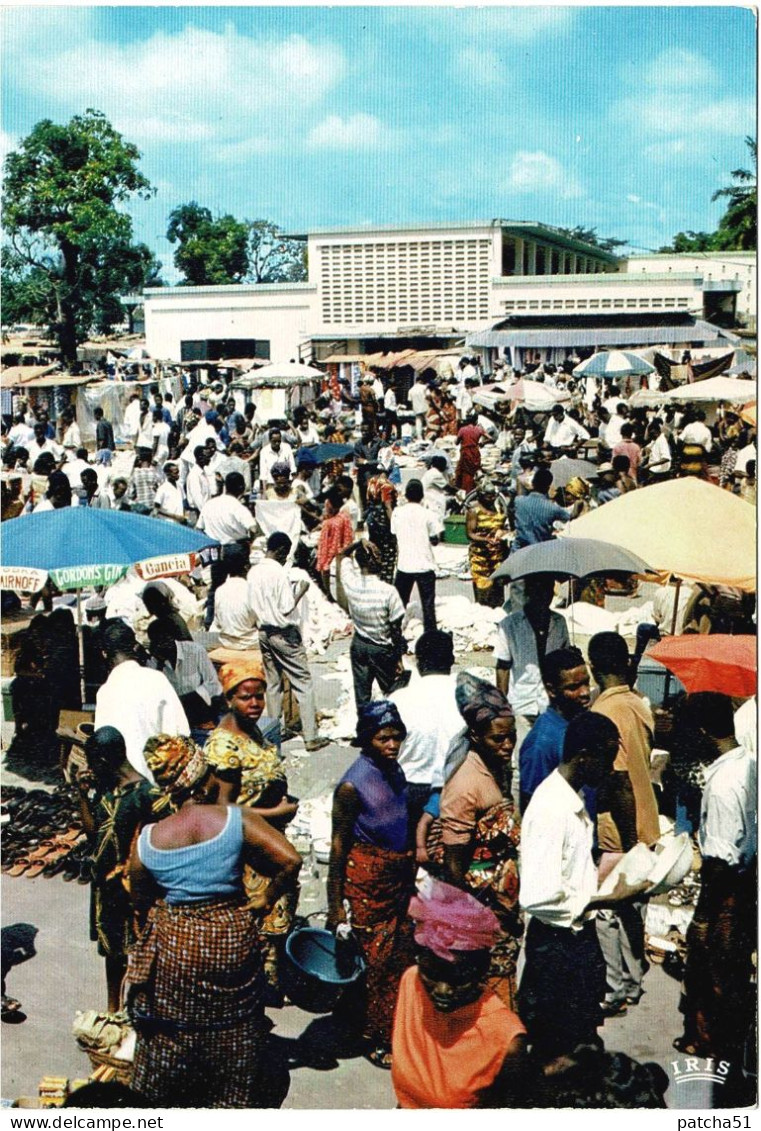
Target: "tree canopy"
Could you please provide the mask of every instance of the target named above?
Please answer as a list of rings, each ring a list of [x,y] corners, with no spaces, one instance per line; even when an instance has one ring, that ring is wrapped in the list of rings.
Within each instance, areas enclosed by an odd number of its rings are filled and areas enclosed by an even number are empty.
[[[305,281],[307,277],[306,254],[306,241],[287,238],[279,226],[267,220],[247,221],[249,233],[248,249],[249,259],[248,280],[257,283],[294,282]]]
[[[599,237],[596,228],[586,228],[581,225],[577,225],[573,228],[559,228],[558,230],[568,237],[591,245],[607,252],[614,253],[616,248],[626,246],[628,241],[612,237]]]
[[[70,365],[76,363],[76,346],[94,329],[108,329],[123,318],[118,296],[128,286],[139,285],[144,272],[158,266],[147,246],[132,244],[132,220],[122,206],[134,197],[147,198],[154,190],[138,168],[140,151],[120,135],[101,112],[90,109],[63,126],[43,119],[6,159],[2,211],[7,244],[3,273],[5,311],[12,310],[18,317],[46,321],[58,340],[64,361]]]
[[[169,216],[167,239],[178,246],[174,254],[174,264],[182,274],[184,284],[199,286],[241,283],[249,270],[248,225],[228,214],[214,218],[210,210],[193,201],[176,207]]]

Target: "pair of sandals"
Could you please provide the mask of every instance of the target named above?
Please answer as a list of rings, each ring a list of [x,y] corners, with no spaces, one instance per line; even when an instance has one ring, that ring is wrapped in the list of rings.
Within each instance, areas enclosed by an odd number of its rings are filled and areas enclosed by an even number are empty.
[[[65,867],[65,863],[78,843],[85,838],[81,830],[73,828],[66,832],[44,842],[30,852],[20,856],[4,872],[13,877],[24,875],[32,879],[43,873],[47,876],[54,875]],[[78,864],[77,872],[81,871]]]

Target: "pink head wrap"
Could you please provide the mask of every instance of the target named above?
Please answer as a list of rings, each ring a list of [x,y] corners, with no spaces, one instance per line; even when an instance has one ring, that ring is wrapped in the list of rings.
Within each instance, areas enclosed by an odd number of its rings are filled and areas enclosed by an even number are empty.
[[[409,914],[416,922],[414,936],[417,943],[429,949],[440,958],[446,961],[454,961],[453,951],[466,951],[489,950],[494,944],[500,932],[499,923],[494,913],[469,894],[448,884],[431,877],[426,880],[424,886],[410,901]]]

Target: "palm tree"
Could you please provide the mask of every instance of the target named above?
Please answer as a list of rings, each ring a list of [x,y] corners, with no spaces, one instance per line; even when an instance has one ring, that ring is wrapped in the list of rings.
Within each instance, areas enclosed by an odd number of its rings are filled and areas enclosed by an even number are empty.
[[[752,170],[740,168],[732,171],[731,175],[735,183],[718,190],[712,195],[712,201],[725,197],[729,202],[725,213],[720,220],[716,236],[716,250],[755,250],[757,246],[757,144],[754,138],[747,136],[745,140],[750,153],[753,166]]]

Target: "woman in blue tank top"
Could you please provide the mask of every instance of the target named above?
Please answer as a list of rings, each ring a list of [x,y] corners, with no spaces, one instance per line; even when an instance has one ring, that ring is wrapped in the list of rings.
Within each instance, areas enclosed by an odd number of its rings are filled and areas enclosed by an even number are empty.
[[[406,730],[395,705],[388,701],[375,701],[360,707],[356,742],[362,753],[343,776],[334,794],[332,839],[328,883],[329,916],[326,925],[331,930],[346,919],[342,900],[347,899],[351,907],[353,928],[362,946],[367,963],[365,1000],[348,1002],[347,1020],[363,1021],[368,1060],[380,1067],[389,1069],[392,1021],[399,984],[404,970],[414,962],[412,931],[407,914],[409,900],[414,891],[415,864],[408,816],[406,779],[397,759]]]
[[[132,898],[145,927],[128,960],[128,1005],[138,1034],[132,1086],[157,1107],[252,1108],[261,1101],[259,1065],[264,1039],[263,978],[258,931],[252,911],[246,907],[242,883],[243,862],[250,859],[259,873],[270,878],[267,899],[270,906],[298,874],[302,859],[280,832],[252,810],[216,804],[219,788],[200,749],[189,739],[158,734],[147,742],[144,755],[158,785],[171,798],[174,814],[143,830],[131,853],[129,876]]]

